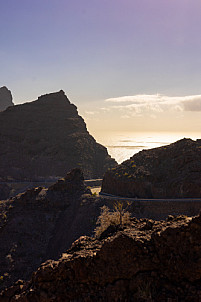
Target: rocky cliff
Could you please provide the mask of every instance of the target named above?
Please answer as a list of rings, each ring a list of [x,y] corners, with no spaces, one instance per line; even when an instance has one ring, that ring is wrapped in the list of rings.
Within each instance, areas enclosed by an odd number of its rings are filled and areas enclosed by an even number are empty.
[[[170,217],[165,221],[158,222],[145,219],[132,219],[129,225],[115,230],[101,239],[97,239],[84,236],[75,241],[69,250],[57,261],[50,260],[40,266],[29,282],[18,281],[14,286],[4,291],[0,297],[1,302],[32,302],[54,302],[78,301],[87,302],[102,301],[153,302],[169,301],[196,302],[201,301],[201,215],[193,218],[181,216],[176,218]]]
[[[82,235],[91,235],[94,229],[96,219],[100,211],[100,206],[95,197],[91,195],[91,191],[84,185],[84,180],[82,172],[78,169],[73,169],[72,171],[47,189],[41,187],[30,189],[9,200],[0,202],[0,288],[10,285],[20,278],[26,279],[30,277],[32,272],[43,262],[49,259],[56,259],[78,238]],[[4,276],[2,281],[1,276]]]
[[[106,148],[96,142],[94,138],[88,133],[85,122],[78,114],[76,106],[70,103],[63,91],[40,96],[36,101],[10,107],[6,110],[0,113],[0,179],[4,180],[11,179],[17,180],[47,178],[50,176],[62,176],[73,168],[78,167],[82,168],[86,178],[101,178],[104,172],[110,167],[117,163],[108,154]]]
[[[183,139],[172,144],[162,147],[148,150],[144,150],[136,154],[128,160],[107,172],[104,177],[102,185],[102,192],[122,196],[144,198],[201,198],[201,140]]]
[[[11,92],[7,87],[3,86],[4,87],[0,87],[0,111],[4,111],[6,109],[10,106],[14,106],[13,102],[12,101],[12,96]]]

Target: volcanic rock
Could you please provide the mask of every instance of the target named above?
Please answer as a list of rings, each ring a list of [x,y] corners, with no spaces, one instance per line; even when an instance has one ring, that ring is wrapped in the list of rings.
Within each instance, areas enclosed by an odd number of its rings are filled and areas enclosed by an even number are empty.
[[[73,241],[77,239],[82,235],[89,235],[93,234],[96,218],[100,213],[99,205],[91,194],[91,191],[84,185],[83,174],[80,169],[74,169],[48,189],[40,187],[29,189],[25,192],[18,195],[14,198],[4,201],[0,201],[0,288],[13,284],[13,282],[21,278],[25,279],[30,278],[31,274],[40,264],[48,259],[57,259],[66,249],[70,247]]]
[[[170,301],[195,302],[201,301],[201,215],[191,218],[182,216],[161,222],[133,219],[130,224],[124,230],[118,231],[101,240],[94,238],[83,236],[74,242],[71,248],[57,261],[50,260],[41,265],[33,275],[29,282],[19,281],[13,286],[5,290],[0,297],[1,302],[12,302],[16,301],[25,302],[35,301],[40,302],[50,302],[79,301],[86,302],[103,301],[152,302]],[[147,229],[145,226],[151,223],[152,227]]]
[[[76,167],[82,168],[85,178],[101,178],[106,170],[116,164],[115,160],[108,155],[106,148],[96,142],[94,138],[87,131],[85,122],[78,114],[76,106],[70,103],[63,91],[44,95],[40,97],[36,101],[10,107],[6,110],[0,113],[0,178],[6,179],[23,180],[45,179],[56,176],[63,177],[66,172]]]
[[[114,168],[106,172],[102,184],[102,192],[120,196],[143,198],[201,198],[201,140],[183,139],[169,145],[148,150],[144,150],[136,154],[128,160]]]
[[[4,111],[6,109],[10,106],[14,106],[13,102],[12,101],[12,96],[11,92],[7,87],[3,86],[4,87],[0,87],[0,111]]]

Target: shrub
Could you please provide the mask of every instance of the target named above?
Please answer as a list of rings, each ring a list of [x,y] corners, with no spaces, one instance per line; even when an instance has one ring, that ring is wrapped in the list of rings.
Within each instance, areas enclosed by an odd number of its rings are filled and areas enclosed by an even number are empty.
[[[121,226],[129,223],[131,214],[127,211],[126,211],[130,203],[122,201],[115,201],[113,205],[113,210],[111,210],[106,206],[101,207],[101,213],[97,220],[96,224],[97,226],[95,229],[95,236],[97,237],[101,235],[101,233],[105,231],[110,225]]]

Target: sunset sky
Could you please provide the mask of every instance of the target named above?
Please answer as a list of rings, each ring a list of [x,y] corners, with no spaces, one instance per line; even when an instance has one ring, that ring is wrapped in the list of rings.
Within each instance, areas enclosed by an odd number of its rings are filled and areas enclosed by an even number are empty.
[[[72,103],[76,104],[81,115],[85,118],[89,130],[94,133],[101,130],[144,131],[201,131],[201,40],[200,36],[201,24],[201,0],[195,0],[33,0],[2,0],[0,12],[0,86],[6,85],[12,92],[15,104],[37,99],[38,95],[63,89]]]

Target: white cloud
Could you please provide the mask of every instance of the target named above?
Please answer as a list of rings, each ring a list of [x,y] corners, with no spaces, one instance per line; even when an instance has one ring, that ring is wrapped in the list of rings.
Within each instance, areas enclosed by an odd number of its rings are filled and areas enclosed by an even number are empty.
[[[85,111],[86,114],[91,115],[93,115],[97,112],[91,111]]]
[[[130,102],[134,104],[143,103],[162,103],[160,102],[167,103],[171,104],[170,103],[174,104],[175,103],[197,101],[201,101],[201,95],[181,96],[167,96],[160,94],[155,94],[151,95],[141,94],[143,95],[126,96],[113,98],[109,98],[104,101],[108,102],[121,103]]]
[[[128,115],[133,116],[146,113],[150,116],[154,114],[169,111],[173,112],[190,111],[201,111],[201,95],[181,96],[167,96],[159,94],[148,95],[142,94],[143,95],[126,96],[106,99],[105,102],[112,104],[108,107],[122,111],[126,110]],[[115,104],[117,105],[112,105]]]
[[[102,107],[100,108],[103,112],[107,112],[110,111],[110,108],[106,107]]]

